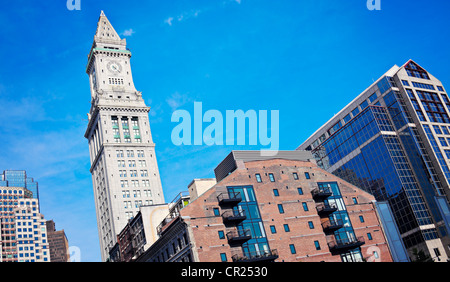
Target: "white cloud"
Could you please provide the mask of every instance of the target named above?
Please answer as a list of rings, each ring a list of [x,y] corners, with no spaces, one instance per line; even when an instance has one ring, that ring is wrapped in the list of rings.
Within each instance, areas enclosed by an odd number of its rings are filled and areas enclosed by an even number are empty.
[[[131,36],[136,32],[131,28],[127,30],[126,30],[121,34],[124,36]]]
[[[172,17],[168,17],[170,18],[167,18],[164,22],[170,26],[172,26],[172,22],[174,18]]]
[[[189,10],[191,11],[184,12],[179,15],[175,17],[168,17],[165,21],[164,19],[164,23],[168,24],[170,26],[174,25],[173,24],[174,19],[176,19],[176,21],[180,22],[188,19],[197,17],[201,12],[201,10]]]
[[[175,92],[167,99],[166,100],[167,104],[171,107],[172,111],[176,110],[179,107],[189,102],[193,101],[191,97],[187,94],[180,94],[179,92]]]

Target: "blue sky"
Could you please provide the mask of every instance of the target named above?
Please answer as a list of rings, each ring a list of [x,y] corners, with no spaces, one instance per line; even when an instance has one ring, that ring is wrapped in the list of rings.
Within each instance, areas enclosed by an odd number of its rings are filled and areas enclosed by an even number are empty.
[[[84,137],[90,103],[89,83],[85,68],[100,11],[104,10],[115,29],[126,41],[133,54],[132,67],[136,88],[141,91],[146,102],[151,107],[150,120],[166,202],[171,201],[179,191],[185,190],[193,178],[214,177],[213,169],[233,149],[259,149],[259,146],[174,146],[170,137],[175,124],[169,121],[175,108],[193,111],[193,101],[202,102],[204,111],[214,109],[223,113],[227,110],[278,110],[280,114],[280,150],[294,150],[320,126],[395,64],[402,65],[409,59],[413,59],[443,82],[444,86],[450,87],[449,16],[450,1],[381,0],[381,11],[368,11],[365,0],[271,0],[179,0],[153,1],[81,0],[81,10],[68,11],[65,0],[51,1],[16,0],[3,3],[0,12],[0,52],[2,56],[0,71],[0,169],[24,169],[39,182],[41,210],[46,219],[54,219],[57,229],[64,229],[71,245],[79,247],[82,261],[100,261],[100,256],[87,142]]]

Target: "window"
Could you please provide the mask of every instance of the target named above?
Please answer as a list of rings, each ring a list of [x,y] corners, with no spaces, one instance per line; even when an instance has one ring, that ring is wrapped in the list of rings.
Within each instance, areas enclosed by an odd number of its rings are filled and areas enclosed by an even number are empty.
[[[441,145],[445,147],[448,146],[446,141],[444,137],[439,137],[439,142],[440,140]]]
[[[314,229],[314,225],[312,221],[308,221],[308,224],[310,229]]]
[[[364,222],[364,218],[361,214],[359,217],[360,222],[363,223]]]
[[[377,251],[373,251],[374,258],[377,259],[379,258],[378,252]]]
[[[227,258],[226,253],[220,253],[221,262],[226,262],[227,260]]]
[[[303,191],[301,187],[299,187],[297,188],[298,192],[299,195],[303,195]]]
[[[290,232],[290,229],[288,224],[285,224],[283,225],[285,232]]]
[[[220,213],[219,208],[213,208],[214,215],[216,216],[220,216]]]
[[[314,241],[314,243],[316,250],[321,250],[319,241]]]
[[[443,92],[444,90],[442,86],[437,86],[438,90]]]
[[[408,82],[409,81],[403,80],[402,79],[402,84],[405,86],[410,86]]]
[[[373,240],[373,238],[371,234],[372,233],[367,233],[368,240]]]
[[[309,172],[305,172],[305,175],[306,179],[310,179],[310,177]]]
[[[273,192],[274,196],[279,196],[279,192],[278,189],[273,189]]]
[[[218,231],[219,239],[225,239],[225,236],[224,231]]]
[[[370,103],[371,103],[377,99],[377,95],[376,92],[374,93],[368,98]]]
[[[304,211],[308,211],[309,210],[306,202],[302,202],[302,204]]]
[[[440,127],[436,125],[433,125],[434,130],[436,134],[442,134]]]
[[[450,150],[446,150],[448,149],[444,150],[445,153],[448,159],[450,159]]]
[[[291,254],[296,254],[296,250],[294,244],[290,244],[289,246]]]
[[[258,183],[261,183],[262,182],[260,174],[255,174],[256,179]]]
[[[294,172],[293,174],[294,180],[298,180],[299,178],[298,179],[298,174]]]
[[[368,106],[368,103],[369,102],[365,101],[360,104],[360,108],[363,110]]]
[[[357,204],[358,202],[356,197],[354,197],[352,198],[353,204]]]
[[[281,215],[282,214],[284,213],[284,209],[282,204],[278,204],[278,209]]]
[[[273,174],[274,173],[269,173],[269,177],[271,182],[275,182],[275,180]]]
[[[442,255],[441,254],[438,248],[434,248],[435,255],[438,257]]]
[[[272,234],[276,234],[276,232],[277,234],[276,229],[274,225],[270,225],[270,229]]]

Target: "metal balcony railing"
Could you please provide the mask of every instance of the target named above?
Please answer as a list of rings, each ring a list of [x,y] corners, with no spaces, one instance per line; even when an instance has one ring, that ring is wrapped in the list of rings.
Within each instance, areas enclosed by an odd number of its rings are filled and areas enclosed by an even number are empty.
[[[275,248],[271,250],[265,251],[245,252],[242,254],[236,254],[232,256],[233,263],[234,262],[254,262],[273,261],[278,258],[278,252]]]
[[[313,189],[311,192],[314,200],[322,200],[332,195],[332,191],[331,188],[327,187],[320,187]]]
[[[334,203],[321,203],[315,207],[319,215],[327,215],[337,210],[338,209],[336,204]]]
[[[218,201],[220,205],[235,205],[242,201],[242,199],[239,191],[236,193],[222,193],[217,196]]]
[[[222,216],[224,223],[238,223],[246,219],[247,218],[245,212],[245,210],[228,210],[222,214]]]
[[[365,242],[364,238],[365,237],[361,236],[356,238],[352,238],[338,239],[334,241],[328,243],[329,249],[332,251],[343,251],[354,248],[362,246]]]
[[[232,243],[237,244],[237,243],[241,244],[251,239],[252,238],[250,229],[245,229],[243,230],[234,230],[227,233],[226,235],[229,242],[230,243]]]
[[[335,231],[336,230],[343,227],[343,221],[340,219],[336,219],[338,220],[329,220],[325,222],[322,223],[322,226],[325,232]]]

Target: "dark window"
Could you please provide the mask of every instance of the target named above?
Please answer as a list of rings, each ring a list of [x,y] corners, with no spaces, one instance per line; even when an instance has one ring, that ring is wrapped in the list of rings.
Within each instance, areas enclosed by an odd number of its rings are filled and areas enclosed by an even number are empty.
[[[352,198],[354,204],[355,204],[359,203],[357,202],[357,198],[355,197]]]
[[[364,218],[361,214],[361,216],[359,216],[360,222],[363,223],[364,222]]]
[[[321,250],[319,241],[314,241],[314,243],[316,250]]]
[[[219,238],[221,239],[225,239],[224,231],[218,231]]]
[[[296,250],[294,245],[292,244],[289,245],[291,253],[292,254],[296,254]]]
[[[278,189],[273,189],[273,192],[274,196],[279,196],[279,192]]]
[[[219,208],[213,208],[214,215],[216,216],[220,216],[220,213]]]
[[[308,211],[309,210],[306,202],[302,202],[302,204],[304,211]]]
[[[310,179],[310,177],[309,172],[305,172],[305,175],[306,179]]]
[[[274,225],[270,225],[270,229],[272,234],[275,234],[276,233],[276,229]]]
[[[281,215],[282,214],[284,213],[284,209],[282,204],[278,204],[278,209]]]
[[[373,239],[371,233],[367,233],[368,240],[372,240]]]
[[[310,229],[314,229],[314,225],[312,221],[308,221],[308,224]]]
[[[283,224],[285,232],[290,232],[290,229],[288,224],[284,224],[284,226]]]
[[[227,260],[227,258],[226,253],[220,253],[220,257],[222,262],[226,262]]]
[[[269,173],[269,177],[271,182],[275,182],[275,181],[274,177],[272,173]]]
[[[301,187],[299,187],[298,189],[297,187],[298,193],[299,195],[303,195],[303,191]]]

